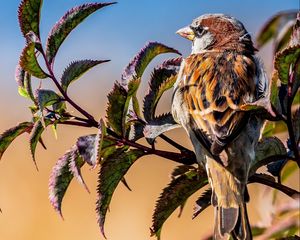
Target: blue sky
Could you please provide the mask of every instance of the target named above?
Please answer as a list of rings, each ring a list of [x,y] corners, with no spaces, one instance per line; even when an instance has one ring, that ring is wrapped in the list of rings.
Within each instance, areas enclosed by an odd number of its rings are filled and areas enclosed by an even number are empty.
[[[119,0],[118,4],[104,8],[90,16],[77,28],[71,33],[62,46],[57,57],[55,68],[58,77],[64,69],[72,60],[87,59],[111,59],[112,61],[97,67],[83,77],[89,79],[88,81],[84,79],[75,84],[71,93],[75,95],[86,99],[93,97],[99,102],[107,101],[105,97],[112,86],[114,81],[120,78],[122,71],[129,61],[147,41],[158,41],[177,49],[185,56],[190,52],[190,42],[174,33],[179,29],[188,24],[196,17],[205,13],[226,13],[234,16],[243,22],[249,32],[254,36],[262,24],[271,16],[280,11],[298,8],[298,0],[246,0],[242,1],[232,0],[183,0]],[[0,46],[0,103],[8,101],[20,107],[13,117],[22,117],[24,105],[28,105],[27,101],[18,96],[16,83],[14,79],[15,66],[18,62],[19,55],[24,45],[24,40],[20,32],[17,19],[17,10],[20,0],[10,0],[1,2],[0,27],[1,31]],[[42,41],[44,42],[54,23],[70,8],[88,2],[85,0],[44,0],[42,9],[41,30]],[[5,104],[0,105],[0,111],[6,111],[11,108]],[[50,86],[49,81],[45,80],[43,84]],[[271,65],[270,61],[265,65]],[[92,103],[88,102],[87,107]]]

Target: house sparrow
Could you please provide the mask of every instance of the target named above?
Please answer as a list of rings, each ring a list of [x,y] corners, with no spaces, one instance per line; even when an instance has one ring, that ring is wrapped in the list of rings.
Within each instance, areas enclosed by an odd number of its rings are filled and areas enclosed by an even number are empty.
[[[247,214],[246,203],[249,199],[246,186],[248,179],[249,168],[255,157],[255,147],[259,138],[263,120],[250,111],[241,111],[240,107],[244,104],[251,103],[265,97],[268,91],[268,81],[261,62],[254,54],[256,50],[253,45],[250,35],[246,30],[241,22],[230,16],[219,14],[206,14],[195,19],[190,26],[181,29],[176,33],[192,41],[192,53],[183,60],[174,89],[172,104],[172,113],[175,120],[184,127],[188,134],[194,147],[198,163],[205,167],[212,190],[212,204],[215,208],[215,216],[214,239],[227,239],[230,235],[237,239],[252,239],[251,231]]]

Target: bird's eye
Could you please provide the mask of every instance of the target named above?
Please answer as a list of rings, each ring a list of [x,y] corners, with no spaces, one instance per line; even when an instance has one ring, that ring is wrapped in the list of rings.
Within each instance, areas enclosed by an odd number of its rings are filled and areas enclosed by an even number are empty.
[[[201,26],[191,26],[189,27],[193,30],[195,34],[199,36],[203,35],[204,31],[205,33],[205,28],[204,28]]]

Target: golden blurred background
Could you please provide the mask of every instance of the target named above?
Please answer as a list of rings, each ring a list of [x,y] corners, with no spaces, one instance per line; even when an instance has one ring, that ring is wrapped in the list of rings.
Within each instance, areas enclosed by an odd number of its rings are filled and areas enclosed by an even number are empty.
[[[88,58],[93,59],[112,59],[110,63],[103,64],[90,71],[70,87],[70,96],[81,106],[98,118],[105,115],[106,97],[115,80],[119,79],[123,69],[129,61],[148,40],[158,41],[177,49],[185,56],[190,52],[190,43],[175,35],[175,31],[189,23],[194,18],[204,13],[220,12],[231,14],[242,21],[253,37],[265,21],[276,12],[288,9],[298,8],[298,0],[281,0],[213,1],[178,0],[154,1],[120,0],[118,4],[100,11],[89,18],[73,32],[62,46],[56,62],[56,70],[58,77],[71,60]],[[95,208],[97,177],[97,170],[92,170],[86,166],[83,170],[83,175],[91,192],[89,195],[76,181],[72,181],[63,201],[63,221],[52,208],[48,199],[48,180],[52,168],[59,157],[74,144],[78,136],[95,133],[93,129],[59,126],[57,141],[50,128],[46,131],[43,138],[47,147],[46,151],[38,146],[36,154],[39,171],[37,172],[31,159],[27,134],[23,135],[13,142],[2,158],[0,168],[0,206],[2,210],[0,217],[0,240],[26,240],[105,239],[101,236],[96,220]],[[124,186],[120,185],[114,195],[106,221],[106,234],[109,240],[133,240],[150,239],[150,226],[155,203],[162,189],[170,180],[169,176],[176,164],[154,156],[148,156],[139,160],[125,177],[133,191],[128,191]],[[0,41],[0,109],[1,115],[0,132],[30,118],[28,107],[30,103],[18,95],[17,86],[14,80],[14,71],[20,52],[24,45],[24,40],[20,34],[17,22],[17,12],[18,0],[9,0],[1,3],[0,27],[2,35]],[[162,231],[162,239],[168,240],[199,239],[211,231],[213,222],[213,208],[207,208],[196,220],[191,220],[194,201],[201,195],[198,191],[188,202],[180,219],[177,210],[166,223]],[[42,11],[41,32],[44,40],[52,26],[70,7],[87,2],[84,0],[45,0]],[[266,202],[269,195],[269,189],[252,184],[249,189],[252,199],[249,210],[251,222],[256,222],[268,211]],[[191,149],[191,144],[180,128],[167,134]],[[265,60],[267,70],[271,70],[271,45],[261,51],[260,56]],[[160,106],[160,111],[167,111],[170,107],[170,100],[167,95]],[[299,189],[299,175],[295,175],[288,183]],[[139,94],[141,98],[147,89],[146,77]],[[157,59],[148,70],[162,60],[173,55],[166,55]],[[42,85],[48,88],[52,85],[45,79]],[[162,141],[160,148],[169,149]],[[288,198],[280,194],[284,202]],[[35,85],[41,84],[37,81]]]

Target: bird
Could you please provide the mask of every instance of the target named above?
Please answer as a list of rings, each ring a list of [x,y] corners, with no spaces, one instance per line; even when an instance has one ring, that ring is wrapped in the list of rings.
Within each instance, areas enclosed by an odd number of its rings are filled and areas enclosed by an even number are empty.
[[[247,185],[250,167],[255,158],[255,148],[259,140],[264,121],[254,110],[242,111],[242,105],[250,104],[268,96],[269,84],[262,61],[255,55],[258,50],[254,46],[251,36],[240,21],[231,16],[223,14],[205,14],[193,20],[191,24],[177,31],[180,36],[192,41],[191,53],[182,61],[174,87],[172,101],[172,114],[175,121],[185,129],[193,145],[197,161],[206,171],[212,191],[211,203],[214,207],[214,239],[228,239],[231,235],[234,239],[245,240],[252,239],[246,204],[249,200]]]

